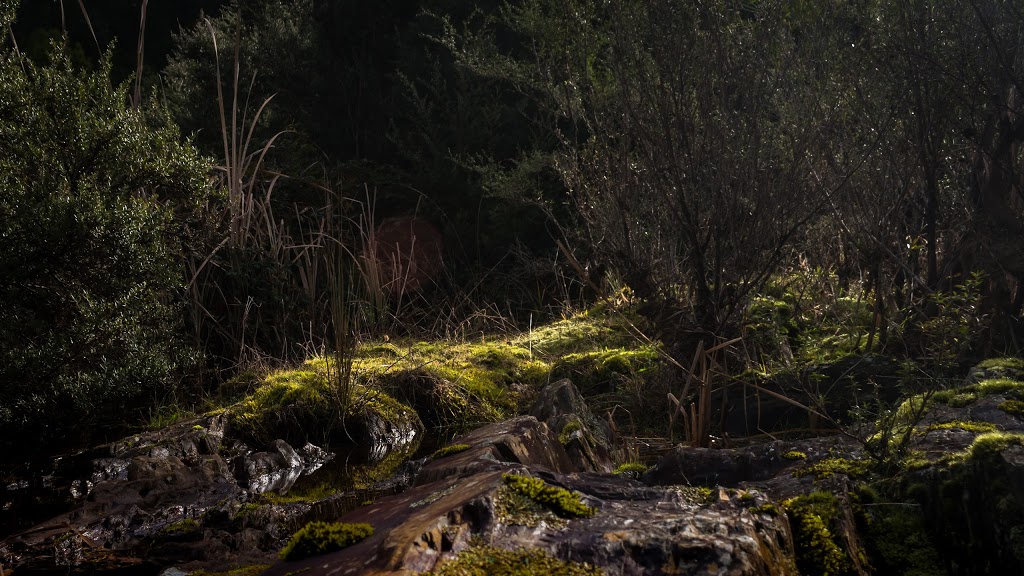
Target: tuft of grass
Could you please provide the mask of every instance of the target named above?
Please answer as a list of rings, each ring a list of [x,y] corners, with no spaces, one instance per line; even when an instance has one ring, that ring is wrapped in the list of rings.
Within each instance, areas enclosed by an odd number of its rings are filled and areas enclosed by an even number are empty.
[[[349,524],[345,523],[310,522],[292,536],[278,556],[284,561],[297,560],[340,550],[357,543],[373,535],[373,529],[371,525],[363,523]]]
[[[579,495],[563,489],[550,486],[540,479],[516,474],[505,474],[502,478],[508,487],[533,501],[546,507],[561,518],[583,518],[595,516],[597,510],[582,503]]]

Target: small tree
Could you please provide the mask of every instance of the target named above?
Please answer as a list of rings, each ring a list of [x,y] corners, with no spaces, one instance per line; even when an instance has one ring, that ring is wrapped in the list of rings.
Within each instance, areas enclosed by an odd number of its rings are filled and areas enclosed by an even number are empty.
[[[509,79],[551,111],[562,146],[553,161],[585,226],[582,237],[596,258],[613,267],[639,295],[678,302],[691,317],[691,322],[706,332],[724,335],[731,331],[745,302],[778,268],[802,227],[825,207],[825,193],[840,189],[846,181],[820,154],[837,124],[835,111],[846,96],[834,69],[814,64],[821,50],[834,50],[836,26],[827,26],[831,7],[792,7],[780,2],[745,3],[726,1],[683,3],[654,0],[610,2],[531,0],[507,5],[503,17],[489,32],[449,30],[446,40],[463,63],[481,73]]]

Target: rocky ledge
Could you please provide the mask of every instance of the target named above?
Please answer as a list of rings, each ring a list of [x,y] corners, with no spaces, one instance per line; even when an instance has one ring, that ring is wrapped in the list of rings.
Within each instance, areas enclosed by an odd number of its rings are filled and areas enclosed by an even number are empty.
[[[916,574],[985,575],[1024,573],[1024,408],[1024,383],[1014,378],[988,378],[983,374],[955,390],[908,399],[888,424],[862,434],[761,442],[728,449],[673,448],[652,467],[612,465],[623,460],[619,439],[589,411],[572,383],[564,379],[545,388],[528,415],[479,427],[425,459],[406,462],[372,501],[344,507],[340,495],[290,506],[253,503],[259,490],[284,486],[328,457],[313,445],[297,450],[278,440],[259,453],[223,440],[223,422],[213,418],[114,444],[103,458],[96,458],[87,500],[75,510],[0,543],[0,561],[17,567],[17,574],[47,573],[40,566],[62,566],[60,573],[196,574],[219,568],[224,574],[319,575],[424,573],[822,575]]]

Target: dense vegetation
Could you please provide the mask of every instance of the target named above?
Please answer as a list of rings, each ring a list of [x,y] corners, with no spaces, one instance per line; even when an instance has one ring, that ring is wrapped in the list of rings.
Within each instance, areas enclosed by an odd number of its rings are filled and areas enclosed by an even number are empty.
[[[5,443],[28,432],[49,442],[77,429],[139,423],[168,406],[197,405],[237,374],[263,367],[298,363],[321,351],[339,353],[332,381],[349,390],[354,340],[438,337],[468,340],[498,331],[527,329],[603,298],[627,300],[645,321],[631,324],[662,343],[671,379],[684,373],[694,353],[740,336],[743,342],[724,351],[719,361],[759,382],[780,370],[871,352],[903,360],[904,372],[942,382],[983,356],[1018,352],[1024,271],[1021,170],[1024,4],[999,0],[667,1],[526,0],[509,4],[399,0],[357,4],[313,0],[263,0],[252,2],[184,2],[146,14],[124,7],[85,14],[69,3],[60,14],[35,1],[4,7],[0,84],[0,423]],[[411,289],[412,260],[377,244],[381,224],[411,214],[423,219],[443,237],[444,272]],[[146,44],[130,25],[144,15]],[[664,402],[663,386],[641,403]]]

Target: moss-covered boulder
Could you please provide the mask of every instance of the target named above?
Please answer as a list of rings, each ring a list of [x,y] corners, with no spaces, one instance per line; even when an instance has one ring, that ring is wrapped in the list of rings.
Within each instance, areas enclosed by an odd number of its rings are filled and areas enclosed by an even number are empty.
[[[229,420],[229,434],[260,445],[280,438],[298,446],[310,441],[329,444],[354,441],[370,447],[371,458],[380,459],[397,447],[413,441],[425,429],[416,412],[376,387],[369,387],[355,379],[350,381],[347,389],[333,380],[326,359],[318,358],[306,362],[298,368],[271,373],[250,393],[226,410]]]

